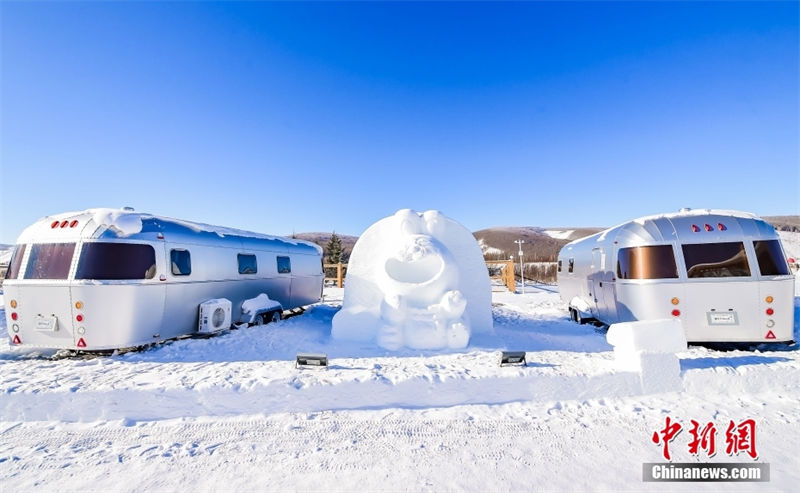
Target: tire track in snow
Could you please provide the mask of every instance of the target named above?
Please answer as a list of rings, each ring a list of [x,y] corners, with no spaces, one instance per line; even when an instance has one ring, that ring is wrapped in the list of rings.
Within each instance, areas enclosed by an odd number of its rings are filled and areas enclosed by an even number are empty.
[[[243,448],[281,450],[280,444],[293,444],[290,448],[296,453],[306,450],[319,452],[367,445],[383,455],[390,455],[398,449],[426,443],[447,444],[451,447],[465,446],[476,440],[539,435],[543,438],[548,434],[538,423],[527,421],[411,420],[399,419],[365,420],[336,418],[332,420],[314,420],[285,422],[265,419],[212,422],[148,423],[132,426],[118,424],[42,426],[30,423],[8,427],[0,436],[0,461],[38,469],[58,469],[75,462],[90,463],[142,461],[156,458],[208,456],[230,453]],[[497,460],[497,451],[479,458]],[[5,477],[0,466],[0,478]]]

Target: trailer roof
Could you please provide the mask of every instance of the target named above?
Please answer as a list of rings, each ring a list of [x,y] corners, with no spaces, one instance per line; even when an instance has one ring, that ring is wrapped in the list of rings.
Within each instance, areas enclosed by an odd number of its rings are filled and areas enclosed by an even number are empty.
[[[716,209],[681,209],[680,211],[646,216],[627,221],[590,236],[570,242],[567,246],[588,241],[604,242],[608,238],[628,244],[636,243],[647,244],[653,242],[671,241],[676,239],[680,241],[705,242],[722,241],[724,235],[716,229],[729,218],[735,220],[721,226],[732,230],[727,233],[756,237],[777,236],[773,228],[755,214],[740,211]],[[708,222],[713,222],[714,234],[693,236],[692,224],[696,223],[697,228],[705,228]]]
[[[321,255],[322,249],[319,245],[303,240],[265,234],[173,218],[134,211],[130,208],[120,209],[97,208],[73,212],[68,212],[46,216],[38,220],[22,232],[17,241],[19,243],[47,241],[74,241],[80,239],[115,238],[149,238],[159,233],[185,237],[214,235],[219,238],[234,237],[241,239],[268,240],[285,244],[287,248],[292,246],[311,247]],[[76,226],[71,227],[74,221]]]

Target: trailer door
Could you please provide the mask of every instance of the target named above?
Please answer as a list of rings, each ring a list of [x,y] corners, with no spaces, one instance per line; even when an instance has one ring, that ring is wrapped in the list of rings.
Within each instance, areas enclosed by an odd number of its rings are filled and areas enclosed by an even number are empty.
[[[614,272],[608,269],[606,252],[601,248],[596,248],[592,250],[593,262],[593,291],[597,314],[596,318],[605,323],[610,324],[616,322],[616,304],[615,281]]]
[[[617,322],[616,280],[613,272],[607,271],[603,271],[603,280],[601,281],[602,301],[604,322],[610,325]]]

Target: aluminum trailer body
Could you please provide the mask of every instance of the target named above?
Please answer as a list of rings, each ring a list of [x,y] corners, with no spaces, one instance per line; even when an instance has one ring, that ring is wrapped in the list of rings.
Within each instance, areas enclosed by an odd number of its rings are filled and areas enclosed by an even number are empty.
[[[86,350],[104,350],[139,346],[198,333],[198,305],[209,300],[224,298],[231,301],[232,321],[243,320],[242,303],[263,293],[287,310],[317,302],[321,299],[323,278],[320,246],[304,241],[263,235],[123,210],[92,209],[86,211],[45,217],[27,228],[18,239],[4,286],[6,322],[11,345]]]
[[[608,325],[619,322],[673,318],[680,318],[689,342],[781,342],[793,340],[794,314],[794,282],[780,238],[772,226],[753,214],[734,211],[681,209],[681,212],[640,218],[568,244],[560,251],[558,259],[558,285],[562,300],[567,303],[573,320],[580,322],[592,319]]]

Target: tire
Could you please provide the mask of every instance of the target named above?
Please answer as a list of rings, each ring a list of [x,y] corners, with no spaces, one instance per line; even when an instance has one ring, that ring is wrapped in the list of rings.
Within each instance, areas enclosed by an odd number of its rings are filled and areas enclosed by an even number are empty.
[[[268,323],[276,323],[281,320],[281,312],[277,311],[273,311],[273,312],[267,314],[266,317],[268,317]]]
[[[583,318],[578,310],[575,310],[575,321],[580,325],[582,325],[586,323],[586,319]]]
[[[266,319],[266,314],[261,314],[256,316],[253,325],[257,326],[261,326],[266,324],[268,321],[267,317]]]

